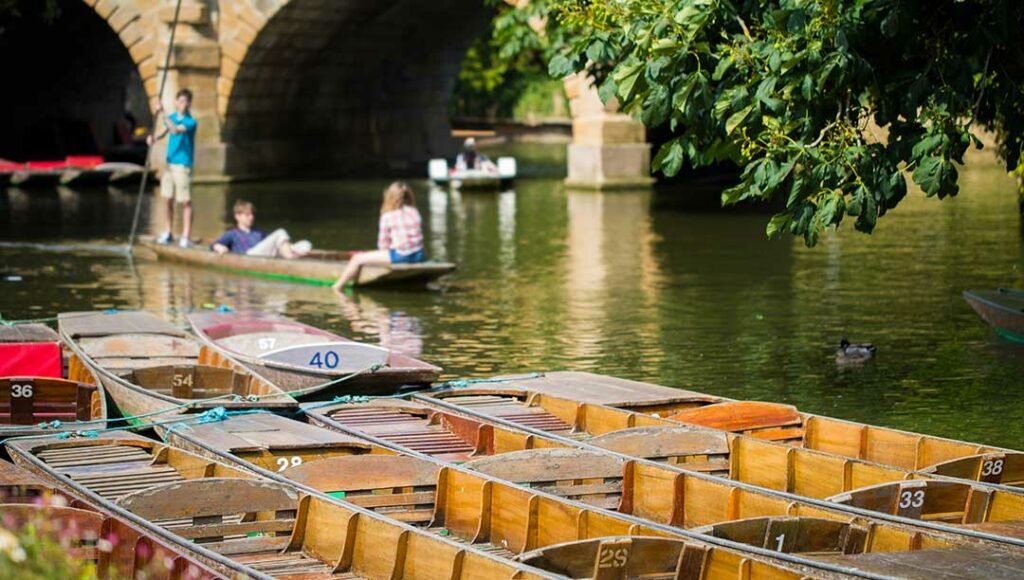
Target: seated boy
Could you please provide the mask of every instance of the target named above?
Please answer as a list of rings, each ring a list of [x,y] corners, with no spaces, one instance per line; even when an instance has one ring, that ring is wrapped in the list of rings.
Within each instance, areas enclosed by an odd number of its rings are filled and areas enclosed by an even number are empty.
[[[262,230],[253,229],[254,217],[254,205],[250,202],[240,199],[235,202],[233,210],[236,223],[236,227],[226,232],[211,244],[211,249],[219,254],[232,253],[266,257],[280,257],[288,259],[301,257],[309,253],[312,248],[310,241],[302,240],[292,244],[288,233],[282,229],[278,229],[266,236]]]

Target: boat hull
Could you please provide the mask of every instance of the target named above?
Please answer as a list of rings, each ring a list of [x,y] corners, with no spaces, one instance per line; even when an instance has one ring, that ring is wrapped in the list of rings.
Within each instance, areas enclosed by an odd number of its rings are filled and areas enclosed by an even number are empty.
[[[964,291],[963,297],[977,314],[994,328],[997,334],[1006,339],[1015,343],[1024,344],[1024,291],[1005,289],[998,289],[993,291]]]
[[[159,259],[195,265],[233,273],[285,281],[317,285],[331,285],[337,280],[348,261],[307,258],[292,260],[248,256],[232,253],[221,255],[210,251],[204,247],[182,248],[176,245],[166,245],[158,244],[150,238],[142,238],[139,244],[155,253]],[[356,286],[414,285],[427,283],[455,270],[455,264],[444,262],[426,262],[417,264],[370,264],[362,267]]]
[[[270,382],[290,391],[307,391],[297,397],[306,400],[325,400],[341,394],[368,394],[389,393],[402,386],[427,385],[440,377],[441,368],[388,349],[356,342],[335,334],[280,316],[257,312],[221,313],[217,311],[191,314],[188,319],[198,339],[212,350],[247,367]],[[280,341],[296,342],[299,351],[304,346],[318,353],[314,357],[327,359],[331,354],[345,362],[333,370],[308,366],[309,350],[304,357],[274,360],[272,348]],[[359,353],[364,350],[371,352],[374,358],[359,360]],[[380,368],[372,368],[377,361],[386,365]],[[342,382],[332,385],[325,384],[344,378]],[[360,374],[346,378],[356,372]],[[238,339],[241,343],[231,344]]]

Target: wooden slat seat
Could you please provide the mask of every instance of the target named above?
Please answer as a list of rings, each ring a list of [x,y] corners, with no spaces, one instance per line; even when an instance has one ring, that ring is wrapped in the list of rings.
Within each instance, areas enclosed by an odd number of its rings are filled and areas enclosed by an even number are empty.
[[[962,479],[966,479],[1011,486],[1024,486],[1024,453],[1016,452],[995,452],[975,455],[954,459],[924,468],[921,472]]]
[[[592,438],[588,442],[593,445],[627,455],[678,465],[684,468],[720,476],[728,477],[730,472],[730,446],[727,434],[706,429],[683,427],[639,427],[616,431]]]
[[[0,424],[15,425],[31,425],[51,420],[72,421],[93,419],[91,406],[93,394],[97,392],[97,387],[68,380],[39,377],[0,377]]]
[[[868,529],[842,521],[805,517],[760,517],[731,521],[695,528],[694,532],[779,552],[819,556],[827,554],[856,554],[864,551],[868,535]]]
[[[354,456],[339,456],[308,462],[285,470],[280,474],[289,479],[342,498],[346,501],[386,515],[390,518],[413,524],[426,524],[432,519],[440,467],[434,463],[407,456],[370,454]]]
[[[556,495],[607,509],[617,509],[622,497],[624,461],[601,453],[574,449],[533,449],[506,453],[465,462],[464,467]]]
[[[830,497],[825,501],[921,520],[960,524],[984,521],[990,492],[962,482],[930,480],[905,480],[860,488]]]
[[[529,405],[522,394],[479,394],[475,393],[466,395],[448,394],[438,398],[444,402],[468,408],[474,411],[499,418],[526,427],[564,436],[571,435],[574,430],[573,426],[541,407]]]
[[[704,578],[707,573],[704,569],[707,557],[707,548],[675,539],[637,536],[591,539],[552,545],[519,555],[516,559],[529,565],[573,578]]]
[[[455,461],[466,460],[476,449],[477,442],[450,428],[448,421],[438,420],[425,409],[404,409],[392,406],[355,405],[331,411],[329,417],[341,424],[421,453]]]

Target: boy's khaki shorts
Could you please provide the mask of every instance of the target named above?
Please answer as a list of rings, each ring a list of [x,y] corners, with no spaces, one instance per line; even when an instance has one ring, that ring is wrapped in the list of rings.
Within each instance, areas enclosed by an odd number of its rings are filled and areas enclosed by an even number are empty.
[[[183,203],[191,200],[191,182],[192,168],[182,165],[169,164],[161,177],[161,187],[160,194],[162,198],[168,199],[172,198],[178,203]]]

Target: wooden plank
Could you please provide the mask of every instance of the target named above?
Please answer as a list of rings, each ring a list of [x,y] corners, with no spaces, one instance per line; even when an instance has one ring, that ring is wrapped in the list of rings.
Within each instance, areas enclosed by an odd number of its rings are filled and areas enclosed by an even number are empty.
[[[481,385],[480,389],[519,389],[599,404],[618,406],[643,404],[647,405],[689,401],[716,402],[722,399],[712,396],[685,390],[585,372],[572,372],[561,371],[545,373],[538,378],[517,376],[494,377],[502,382],[493,386]]]
[[[727,455],[731,449],[726,434],[709,430],[680,427],[640,427],[611,432],[588,440],[589,444],[627,455],[644,458],[663,458],[696,455]]]
[[[464,467],[491,475],[498,478],[519,483],[545,482],[576,479],[616,477],[621,477],[625,461],[621,459],[597,452],[575,449],[552,448],[554,449],[533,449],[506,453],[465,462]]]
[[[165,320],[145,311],[119,311],[114,313],[94,312],[67,312],[58,314],[58,322],[61,332],[73,339],[79,338],[108,336],[120,334],[161,334],[170,336],[187,337],[187,333]]]
[[[292,488],[276,482],[227,478],[204,478],[173,483],[150,488],[125,497],[118,501],[119,506],[147,519],[158,519],[165,516],[170,505],[174,507],[175,517],[195,517],[263,511],[294,510],[298,503],[298,497]]]
[[[38,323],[30,323],[32,324],[0,325],[0,343],[54,342],[59,342],[60,338],[58,334],[48,326]]]

